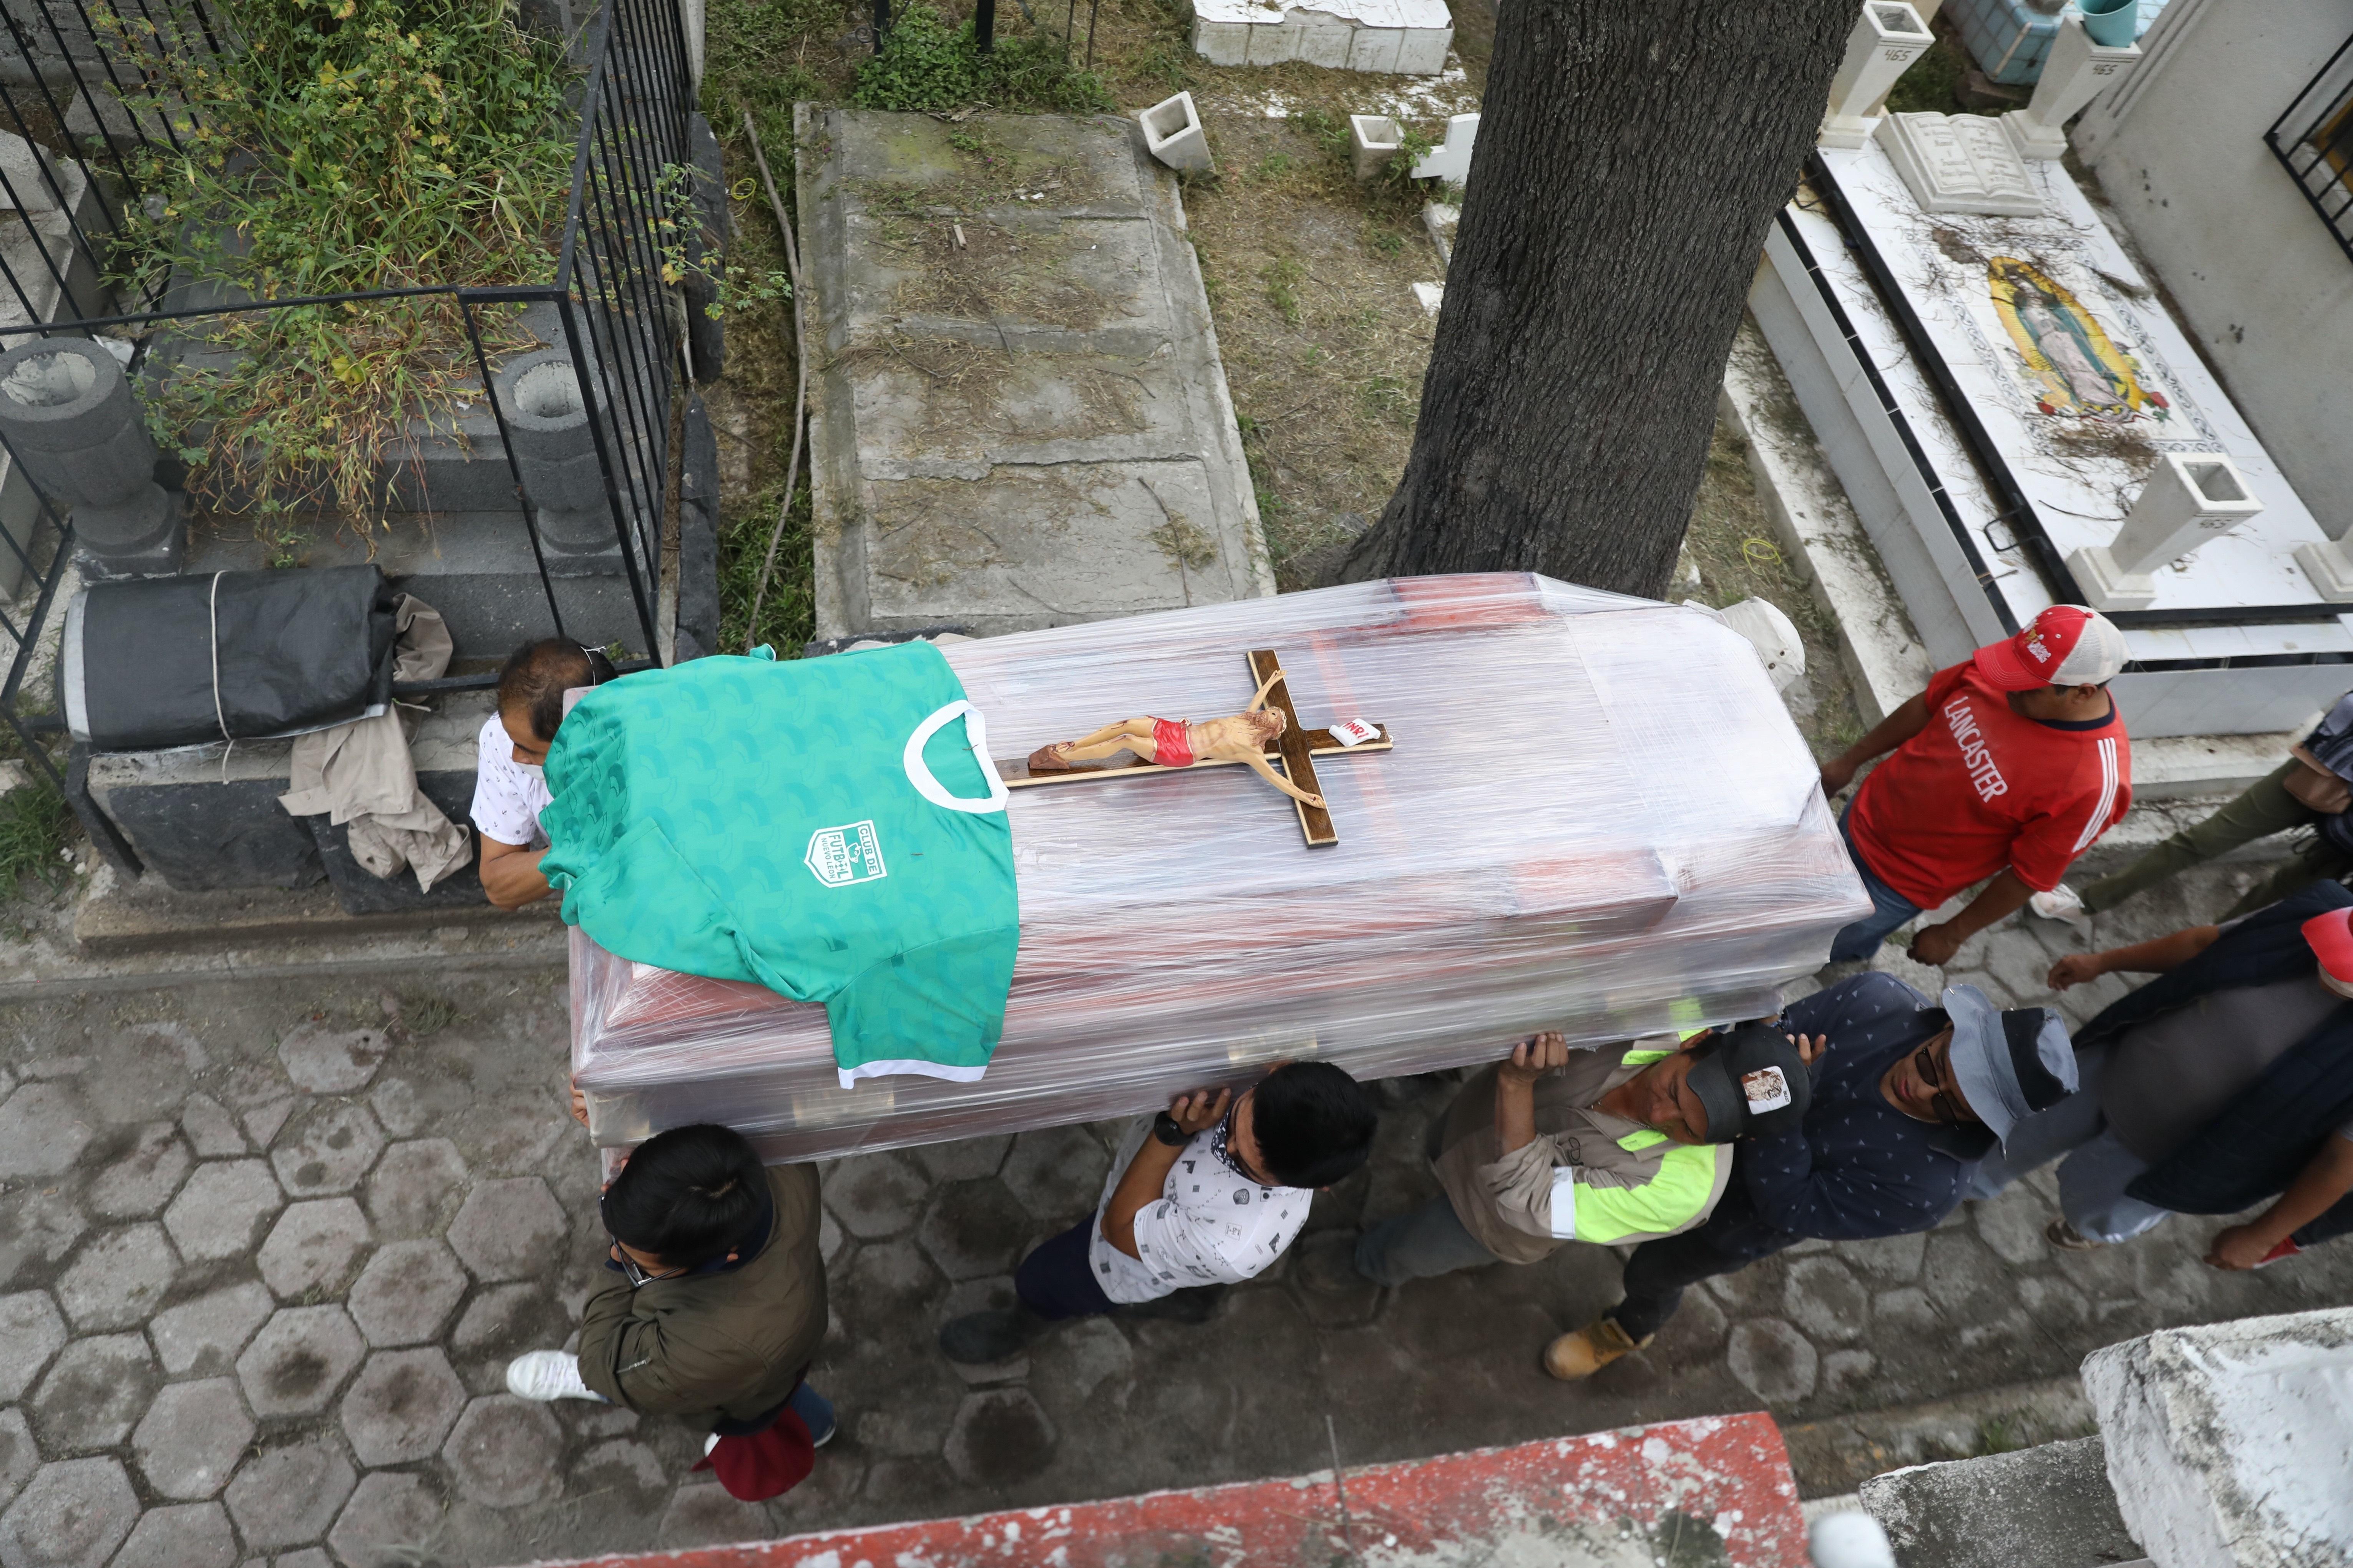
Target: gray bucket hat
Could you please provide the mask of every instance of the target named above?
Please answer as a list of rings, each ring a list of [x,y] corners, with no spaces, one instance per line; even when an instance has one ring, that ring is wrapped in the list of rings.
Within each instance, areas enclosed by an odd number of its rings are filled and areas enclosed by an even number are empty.
[[[1999,1011],[1974,985],[1957,984],[1945,988],[1939,1002],[1954,1025],[1949,1063],[1960,1091],[1984,1125],[2004,1142],[2020,1120],[2050,1108],[2079,1087],[2078,1066],[2063,1024],[2057,1013],[2042,1006]]]

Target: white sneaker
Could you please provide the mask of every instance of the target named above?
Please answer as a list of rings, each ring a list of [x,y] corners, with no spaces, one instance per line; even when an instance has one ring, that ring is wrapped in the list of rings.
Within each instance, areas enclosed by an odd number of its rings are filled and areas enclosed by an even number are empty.
[[[2088,921],[2088,912],[2074,889],[2063,883],[2050,891],[2033,893],[2029,900],[2028,909],[2037,917],[2080,926]]]
[[[507,1387],[516,1396],[543,1402],[565,1398],[607,1402],[604,1396],[586,1386],[579,1375],[576,1356],[567,1352],[543,1350],[527,1352],[510,1362],[506,1373]]]

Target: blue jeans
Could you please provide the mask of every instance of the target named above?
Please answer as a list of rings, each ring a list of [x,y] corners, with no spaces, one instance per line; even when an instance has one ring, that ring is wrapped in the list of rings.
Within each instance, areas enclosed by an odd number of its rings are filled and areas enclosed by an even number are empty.
[[[1873,905],[1873,912],[1841,929],[1835,937],[1828,958],[1833,963],[1866,960],[1875,954],[1886,937],[1919,915],[1922,910],[1875,878],[1854,842],[1849,826],[1852,802],[1841,812],[1839,826],[1851,860]]]
[[[2113,1053],[2110,1047],[2094,1047],[2077,1054],[2080,1089],[2047,1110],[2018,1121],[2006,1142],[1979,1163],[1967,1195],[1980,1200],[1995,1196],[2023,1175],[2063,1155],[2058,1173],[2063,1215],[2086,1238],[2105,1242],[2125,1241],[2155,1226],[2170,1212],[2126,1195],[2125,1188],[2150,1165],[2126,1150],[2107,1128],[2100,1110],[2100,1090]]]
[[[1414,1279],[1427,1278],[1499,1262],[1497,1257],[1472,1235],[1456,1214],[1451,1201],[1442,1194],[1422,1207],[1368,1228],[1360,1235],[1354,1254],[1354,1267],[1360,1275],[1380,1286],[1394,1288]]]
[[[1021,1302],[1040,1317],[1053,1321],[1109,1313],[1117,1304],[1108,1297],[1094,1276],[1090,1262],[1091,1244],[1099,1215],[1092,1213],[1079,1224],[1040,1244],[1019,1264],[1015,1279],[1016,1291]]]
[[[788,1408],[800,1415],[815,1441],[821,1444],[831,1435],[837,1421],[836,1412],[831,1403],[803,1382],[795,1388],[787,1402]]]

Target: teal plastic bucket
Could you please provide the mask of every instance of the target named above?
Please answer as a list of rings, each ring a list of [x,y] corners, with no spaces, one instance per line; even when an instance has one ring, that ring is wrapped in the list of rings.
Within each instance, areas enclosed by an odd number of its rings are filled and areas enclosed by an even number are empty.
[[[2137,30],[2139,0],[2075,0],[2087,34],[2094,43],[2109,47],[2129,47],[2135,43]]]

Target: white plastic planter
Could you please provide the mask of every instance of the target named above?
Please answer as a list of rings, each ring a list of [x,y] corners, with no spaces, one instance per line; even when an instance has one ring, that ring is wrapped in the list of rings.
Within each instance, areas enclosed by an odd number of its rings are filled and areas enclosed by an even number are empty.
[[[1182,91],[1136,114],[1150,155],[1166,165],[1182,172],[1210,173],[1215,165],[1198,111],[1188,91]]]
[[[2221,453],[2166,453],[2147,481],[2111,545],[2079,549],[2068,557],[2068,565],[2093,606],[2103,610],[2146,608],[2156,597],[2153,573],[2183,558],[2219,535],[2263,510],[2233,461]]]
[[[1829,105],[1817,137],[1820,146],[1851,149],[1862,147],[1878,122],[1879,110],[1888,92],[1911,64],[1935,42],[1934,36],[1907,0],[1868,0],[1848,41],[1843,59],[1831,85]]]

